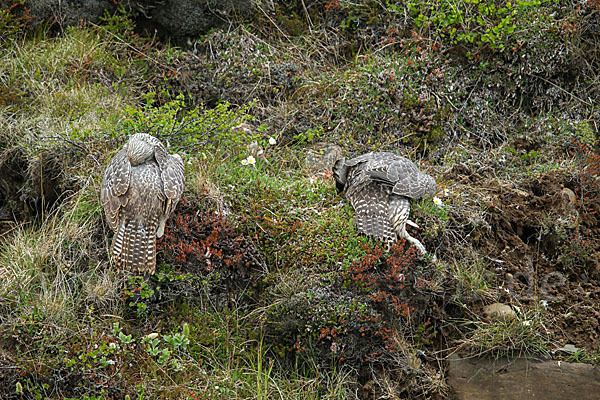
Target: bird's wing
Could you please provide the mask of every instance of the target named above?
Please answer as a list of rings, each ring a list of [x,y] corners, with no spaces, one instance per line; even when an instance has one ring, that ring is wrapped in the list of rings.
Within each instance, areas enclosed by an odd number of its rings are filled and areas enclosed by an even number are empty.
[[[105,210],[106,218],[111,229],[116,230],[118,226],[122,209],[127,204],[129,197],[125,195],[129,189],[131,172],[131,166],[127,156],[127,144],[112,158],[105,172],[102,184],[100,196],[101,203]]]
[[[348,160],[345,160],[344,165],[350,167],[356,166],[357,165],[361,163],[367,162],[373,159],[374,155],[379,153],[377,153],[370,152],[365,154],[364,154]]]
[[[163,171],[168,168],[168,164],[170,163],[170,158],[172,157],[168,152],[166,148],[159,139],[153,136],[149,136],[147,140],[151,142],[154,146],[154,155],[157,162],[161,171]]]
[[[417,199],[431,193],[435,190],[435,182],[432,177],[419,171],[416,165],[410,159],[390,153],[373,153],[371,159],[364,164],[364,169],[365,173],[371,180],[380,184],[393,187],[393,193],[402,196],[413,199]]]
[[[161,177],[163,184],[163,190],[167,200],[165,210],[165,216],[169,216],[174,210],[183,192],[185,180],[184,169],[184,165],[181,157],[177,154],[171,155],[167,158],[164,168],[161,168]]]
[[[398,181],[393,188],[393,193],[413,199],[418,199],[426,195],[432,195],[436,190],[436,184],[434,178],[427,174],[417,171],[412,174],[405,176],[400,176]]]

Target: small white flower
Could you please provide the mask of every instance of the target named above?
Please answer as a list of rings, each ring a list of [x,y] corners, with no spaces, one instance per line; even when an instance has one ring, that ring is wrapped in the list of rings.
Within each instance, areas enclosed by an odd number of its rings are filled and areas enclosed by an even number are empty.
[[[443,197],[447,197],[449,195],[449,191],[448,189],[444,189],[442,193]]]
[[[244,159],[242,160],[241,161],[242,165],[248,165],[248,159]]]
[[[105,362],[109,365],[115,365],[115,361],[113,360],[108,360]]]
[[[444,204],[442,200],[438,197],[434,197],[433,200],[434,204],[439,208],[442,208]]]
[[[257,152],[257,156],[260,156],[264,154],[264,150],[262,149],[261,149]]]
[[[530,326],[532,322],[531,320],[526,320],[522,322],[523,326]]]
[[[543,308],[547,308],[548,304],[549,303],[545,300],[540,300],[540,303]]]
[[[254,165],[256,163],[256,159],[251,155],[247,158],[247,163],[250,165]]]
[[[205,159],[207,159],[207,157],[205,153],[204,152],[200,153],[202,154],[202,158]]]
[[[271,137],[270,136],[268,141],[270,145],[275,145],[277,142],[275,138]]]
[[[154,339],[158,337],[159,335],[158,333],[154,332],[147,335],[148,340],[149,339]]]

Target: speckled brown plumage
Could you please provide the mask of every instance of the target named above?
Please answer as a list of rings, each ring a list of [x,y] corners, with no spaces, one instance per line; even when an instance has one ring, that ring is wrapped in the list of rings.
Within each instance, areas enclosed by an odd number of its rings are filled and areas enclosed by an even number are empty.
[[[425,248],[418,240],[409,235],[406,229],[406,224],[415,225],[409,218],[410,206],[409,199],[418,199],[426,195],[432,195],[436,190],[435,180],[430,176],[419,171],[415,164],[407,158],[388,152],[371,152],[349,160],[339,159],[332,168],[337,190],[344,193],[345,198],[349,201],[355,210],[355,225],[360,232],[378,239],[390,242],[400,238],[405,238],[415,245],[425,255]]]
[[[101,189],[100,199],[105,211],[108,224],[115,233],[111,250],[111,258],[114,265],[119,269],[153,274],[155,270],[156,256],[156,238],[163,235],[166,221],[175,208],[183,192],[184,184],[184,166],[180,155],[170,155],[158,139],[145,133],[138,133],[130,137],[128,141],[113,158],[106,169]]]

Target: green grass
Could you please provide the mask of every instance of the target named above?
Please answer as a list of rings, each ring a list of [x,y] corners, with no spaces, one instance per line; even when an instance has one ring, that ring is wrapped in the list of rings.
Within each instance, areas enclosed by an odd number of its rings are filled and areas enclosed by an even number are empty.
[[[197,105],[193,94],[178,95],[176,68],[186,68],[181,50],[133,37],[130,21],[118,16],[106,19],[105,25],[70,28],[54,36],[41,30],[17,42],[3,41],[0,56],[0,82],[8,91],[0,91],[0,165],[11,167],[23,163],[18,199],[29,212],[27,223],[13,224],[0,240],[0,350],[19,371],[7,378],[9,389],[44,398],[230,399],[354,399],[368,381],[374,396],[447,396],[440,346],[457,346],[474,354],[501,355],[548,354],[553,348],[548,313],[523,307],[514,319],[486,321],[469,311],[498,296],[494,272],[480,246],[489,235],[491,208],[502,190],[517,189],[531,177],[557,170],[576,176],[578,165],[568,146],[573,137],[591,146],[598,138],[591,108],[582,121],[567,121],[542,108],[511,120],[518,109],[480,102],[479,73],[485,87],[493,87],[509,73],[470,64],[462,70],[449,56],[428,48],[425,38],[406,39],[402,46],[390,42],[356,51],[353,60],[340,61],[341,48],[330,44],[331,32],[320,30],[291,42],[264,39],[245,27],[232,33],[216,31],[205,38],[228,63],[210,66],[206,55],[197,63],[215,78],[210,82],[240,104]],[[263,270],[251,277],[249,287],[222,300],[209,291],[221,277],[179,272],[166,257],[153,280],[124,276],[113,270],[108,260],[110,236],[98,198],[103,169],[130,132],[149,131],[182,155],[186,166],[186,197],[197,211],[221,212],[248,246],[254,247],[265,261]],[[323,140],[341,143],[347,156],[374,149],[389,149],[431,163],[422,165],[446,191],[438,208],[429,198],[412,204],[411,218],[422,227],[413,233],[438,255],[439,262],[406,257],[402,245],[389,249],[355,231],[352,207],[337,194],[332,179],[302,167],[307,145]],[[582,226],[548,215],[541,227],[570,238]],[[460,308],[456,332],[445,336],[447,302]],[[39,185],[50,180],[60,196],[52,206],[40,206],[48,195]],[[287,88],[272,72],[284,61],[296,64],[289,70],[279,68],[295,83]],[[421,283],[408,299],[403,297],[404,275]],[[402,313],[393,307],[418,301],[421,311]],[[519,138],[534,130],[542,136],[524,147]],[[572,359],[597,363],[597,353],[575,354]],[[275,336],[279,328],[293,334],[286,343]],[[449,87],[465,75],[473,81],[466,86]],[[584,256],[575,252],[567,267],[579,265]],[[360,352],[372,345],[375,363]],[[365,33],[348,25],[343,31],[348,35]],[[75,380],[57,384],[56,376],[73,376]],[[509,38],[497,36],[497,43],[512,43]],[[340,360],[342,352],[355,358]],[[255,163],[241,163],[253,155]],[[431,20],[428,29],[440,28]],[[366,8],[356,18],[370,14]]]
[[[517,357],[540,354],[548,354],[554,344],[551,340],[547,327],[548,317],[543,310],[531,310],[519,309],[514,317],[492,319],[491,321],[478,321],[474,322],[475,329],[466,337],[461,346],[477,355],[490,355],[495,358],[504,356]]]
[[[491,281],[492,276],[487,265],[481,256],[471,250],[468,257],[463,260],[454,260],[450,270],[456,282],[457,287],[454,300],[460,303],[466,303],[471,302],[476,299],[481,299],[486,297],[491,290]]]
[[[219,163],[210,175],[212,186],[229,189],[223,196],[225,202],[229,204],[233,212],[241,216],[245,231],[251,236],[257,235],[264,237],[264,241],[260,244],[264,252],[271,257],[272,264],[277,264],[276,259],[287,260],[285,267],[291,269],[313,265],[319,265],[326,269],[326,265],[334,266],[339,259],[350,264],[358,254],[353,254],[359,243],[366,241],[353,229],[351,208],[343,202],[341,196],[337,195],[332,180],[319,177],[313,177],[304,172],[280,168],[284,163],[283,159],[290,156],[282,150],[273,154],[267,153],[265,158],[259,158],[255,165],[243,165],[234,159]],[[198,160],[199,165],[214,164],[214,159],[209,161]],[[341,234],[348,241],[338,241]]]
[[[183,102],[156,108],[136,105],[135,83],[127,80],[131,76],[120,72],[137,65],[132,59],[116,57],[122,46],[100,29],[69,29],[61,36],[52,38],[40,35],[2,54],[2,81],[19,93],[18,102],[12,102],[1,109],[3,134],[10,149],[17,150],[32,164],[42,155],[54,155],[65,170],[57,178],[76,191],[33,223],[16,226],[0,244],[0,262],[3,279],[0,283],[0,294],[7,317],[0,326],[7,339],[2,344],[3,351],[10,351],[24,376],[17,379],[24,395],[73,397],[74,387],[100,399],[112,390],[138,398],[248,398],[324,399],[345,397],[352,379],[348,372],[299,368],[289,372],[274,359],[246,308],[221,309],[210,304],[208,296],[189,303],[170,303],[176,313],[167,319],[151,310],[134,319],[122,300],[124,279],[109,267],[107,231],[97,197],[101,175],[99,171],[114,152],[109,138],[120,130],[163,129],[161,122],[187,124],[194,119],[203,126],[187,126],[186,135],[218,128],[225,136],[213,143],[221,147],[193,155],[185,146],[202,144],[203,137],[179,144],[183,151],[188,151],[188,194],[202,196],[208,192],[211,200],[240,214],[243,204],[250,205],[254,215],[241,225],[252,231],[261,224],[268,228],[279,258],[302,253],[306,259],[333,244],[333,231],[342,223],[349,229],[348,212],[331,191],[330,181],[312,181],[295,173],[282,181],[279,176],[277,150],[267,149],[273,165],[260,158],[256,168],[240,164],[247,141],[238,142],[232,128],[245,120],[243,115],[221,109],[202,114],[185,111]],[[83,378],[71,387],[46,384],[47,377],[68,371]],[[317,224],[313,216],[332,221],[327,229],[332,231],[326,243],[311,242]],[[279,234],[300,220],[305,237],[293,244],[290,232],[283,239]],[[122,374],[100,386],[91,385],[92,376],[108,377],[117,367]],[[116,75],[104,83],[98,72],[106,68]],[[333,217],[316,209],[324,204],[339,212]],[[322,257],[338,257],[342,248],[337,247]],[[156,345],[144,338],[158,330]],[[189,344],[176,346],[173,338],[186,338]],[[77,150],[74,159],[64,155],[70,147]],[[182,337],[182,323],[188,324],[188,334]],[[259,141],[268,148],[267,137]],[[228,185],[237,186],[238,192],[232,191]]]

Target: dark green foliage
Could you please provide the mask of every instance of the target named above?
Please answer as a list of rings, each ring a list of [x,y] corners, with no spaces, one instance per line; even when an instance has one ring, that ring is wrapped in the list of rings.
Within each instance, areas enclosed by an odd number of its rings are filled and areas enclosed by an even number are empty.
[[[29,27],[32,17],[30,15],[30,11],[25,5],[25,1],[21,0],[2,0],[0,3],[0,31],[2,34],[0,37],[0,48],[7,45],[10,40],[19,39]]]
[[[517,38],[521,38],[523,29],[541,30],[551,20],[550,16],[552,0],[516,1],[491,1],[467,0],[459,4],[448,1],[410,0],[407,5],[417,27],[428,31],[437,37],[441,42],[451,46],[460,45],[470,50],[471,54],[476,53],[487,47],[493,50],[503,50],[508,46],[517,45]],[[520,34],[515,34],[516,29]]]
[[[572,341],[586,350],[571,358],[597,363],[595,333],[598,266],[598,69],[598,2],[502,1],[365,1],[307,0],[262,2],[254,20],[190,39],[195,49],[177,49],[137,35],[133,17],[121,9],[97,26],[69,28],[55,36],[24,37],[19,3],[0,15],[8,36],[2,38],[0,105],[0,165],[6,172],[0,182],[0,391],[8,398],[137,399],[354,398],[447,398],[444,361],[447,349],[496,354],[551,352],[555,342]],[[130,133],[147,131],[181,154],[186,164],[186,192],[158,245],[157,273],[151,277],[131,276],[112,270],[108,258],[109,238],[97,196],[103,167]],[[419,161],[438,181],[440,199],[412,203],[411,218],[421,227],[413,232],[439,259],[419,259],[404,242],[386,246],[356,233],[352,221],[354,211],[336,192],[328,170],[314,171],[306,159],[318,142],[341,146],[344,157],[372,150],[391,150]],[[479,314],[484,305],[498,301],[521,307],[514,321],[486,321]],[[36,224],[16,224],[32,213],[18,209],[34,207],[39,217]],[[55,204],[51,219],[38,202]]]
[[[253,118],[248,113],[252,108],[252,103],[238,108],[231,107],[228,103],[222,103],[213,108],[207,108],[203,106],[196,106],[190,109],[186,107],[183,95],[179,95],[162,105],[156,104],[156,95],[153,91],[145,95],[145,104],[140,108],[127,107],[126,116],[113,135],[121,135],[123,131],[132,134],[139,132],[146,132],[158,137],[164,142],[168,143],[175,151],[184,151],[190,154],[198,152],[210,153],[219,152],[231,154],[235,154],[240,158],[249,144],[259,139],[260,135],[236,128]]]
[[[305,360],[313,357],[323,364],[345,362],[355,365],[374,361],[385,362],[392,359],[403,350],[403,338],[424,334],[416,328],[421,324],[432,324],[426,317],[439,297],[431,288],[432,281],[441,279],[434,271],[421,271],[413,249],[406,250],[403,242],[393,245],[389,254],[384,253],[380,246],[361,245],[362,254],[336,275],[329,275],[329,279],[300,284],[301,290],[286,297],[281,293],[277,306],[269,308],[267,316],[268,338],[277,353],[295,356]]]
[[[164,236],[158,240],[157,248],[161,253],[157,261],[167,264],[160,268],[154,279],[160,287],[162,302],[168,301],[176,296],[187,296],[198,297],[205,294],[217,306],[226,308],[233,305],[238,305],[256,297],[255,290],[259,278],[265,269],[263,258],[254,247],[252,241],[240,234],[237,230],[224,216],[208,211],[201,211],[195,202],[183,199],[178,205],[173,216],[166,227]]]

